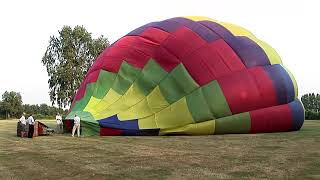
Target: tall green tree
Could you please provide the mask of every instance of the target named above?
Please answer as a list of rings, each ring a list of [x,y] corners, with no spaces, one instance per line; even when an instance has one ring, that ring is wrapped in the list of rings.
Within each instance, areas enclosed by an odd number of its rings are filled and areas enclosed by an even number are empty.
[[[22,100],[20,93],[12,91],[11,92],[5,91],[3,95],[2,96],[2,101],[0,107],[1,111],[5,113],[6,118],[14,117],[18,117],[17,118],[21,115],[23,111]]]
[[[69,105],[76,92],[79,87],[81,82],[97,56],[109,45],[108,39],[101,36],[97,39],[93,39],[90,33],[82,26],[75,26],[73,29],[69,26],[64,26],[59,32],[59,36],[51,36],[49,42],[47,49],[42,59],[43,66],[46,66],[49,78],[48,82],[50,91],[49,94],[52,105],[56,104],[60,107],[65,107]]]
[[[306,119],[320,119],[320,96],[319,94],[309,93],[310,94],[306,94],[301,97],[301,100],[304,106],[305,110],[305,115]]]

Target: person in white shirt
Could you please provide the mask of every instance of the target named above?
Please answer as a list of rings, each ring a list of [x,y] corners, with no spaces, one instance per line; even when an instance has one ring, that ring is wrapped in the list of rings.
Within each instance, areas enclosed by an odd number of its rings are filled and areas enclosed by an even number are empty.
[[[22,126],[24,130],[25,128],[25,127],[27,124],[26,117],[24,116],[24,112],[19,120],[21,124],[21,128]]]
[[[20,119],[19,119],[21,131],[21,135],[23,138],[25,131],[26,133],[26,122],[25,113],[23,113]]]
[[[25,113],[24,112],[19,120],[21,124],[26,125]]]
[[[77,134],[79,138],[80,136],[80,117],[75,114],[74,120],[74,124],[72,132],[72,137],[74,137],[75,130],[77,129]]]
[[[29,125],[28,138],[32,138],[34,133],[34,126],[35,122],[33,117],[32,114],[28,117],[28,119],[27,120]]]
[[[56,115],[57,129],[57,133],[63,133],[63,123],[61,115],[59,113]]]

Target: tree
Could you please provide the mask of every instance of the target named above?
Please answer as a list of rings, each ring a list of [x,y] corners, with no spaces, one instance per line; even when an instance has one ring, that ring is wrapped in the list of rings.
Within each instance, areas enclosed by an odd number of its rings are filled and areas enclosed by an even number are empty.
[[[22,103],[22,99],[20,93],[19,93],[12,91],[11,92],[5,91],[5,92],[2,96],[2,100],[0,109],[5,112],[5,117],[8,118],[13,117],[17,117],[17,118],[22,114],[23,110]]]
[[[51,36],[49,41],[49,45],[42,59],[43,66],[46,66],[49,78],[48,82],[50,91],[49,92],[50,98],[52,105],[57,104],[60,108],[70,105],[71,101],[80,85],[81,82],[97,56],[109,45],[108,39],[101,36],[97,39],[93,39],[90,33],[82,26],[77,26],[73,29],[69,26],[64,26],[57,37]]]
[[[4,102],[0,101],[0,118],[2,118],[6,119],[8,116],[9,106],[7,102]]]
[[[310,94],[306,94],[301,97],[301,100],[304,106],[305,110],[305,118],[308,119],[320,119],[320,96],[319,94],[309,93]]]
[[[63,116],[64,116],[67,114],[67,110],[63,110],[63,109],[52,106],[48,106],[47,104],[43,104],[37,105],[39,104],[32,105],[28,104],[24,104],[23,107],[23,109],[27,116],[28,116],[31,114],[33,114],[36,119],[54,119],[56,114],[59,113]]]
[[[47,116],[49,115],[49,106],[46,104],[40,104],[39,109],[39,114],[41,114]]]

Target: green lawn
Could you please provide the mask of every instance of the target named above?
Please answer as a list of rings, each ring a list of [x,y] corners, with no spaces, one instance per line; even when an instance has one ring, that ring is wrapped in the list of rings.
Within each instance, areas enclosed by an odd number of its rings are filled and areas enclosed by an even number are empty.
[[[238,135],[192,136],[137,137],[91,137],[73,138],[68,135],[60,135],[37,137],[32,139],[16,137],[16,120],[0,121],[0,179],[124,179],[215,179],[219,178],[226,179],[320,179],[320,121],[306,121],[301,131],[285,133]],[[52,127],[56,124],[53,120],[42,121]]]

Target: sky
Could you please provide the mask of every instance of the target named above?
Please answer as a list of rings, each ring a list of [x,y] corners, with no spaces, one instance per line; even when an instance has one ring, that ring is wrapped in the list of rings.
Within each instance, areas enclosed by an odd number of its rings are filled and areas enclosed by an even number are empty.
[[[205,16],[214,19],[239,25],[249,30],[259,38],[271,45],[280,55],[284,64],[294,75],[298,83],[299,95],[311,92],[320,93],[320,60],[319,56],[320,28],[320,3],[316,0],[302,0],[298,1],[292,0],[240,0],[175,0],[126,0],[101,1],[95,0],[56,0],[52,1],[44,0],[12,0],[8,1],[0,1],[0,95],[6,90],[20,92],[24,103],[33,104],[50,103],[49,94],[48,77],[45,67],[41,64],[41,59],[44,54],[49,43],[49,36],[57,35],[59,30],[65,25],[83,25],[95,38],[103,34],[112,43],[134,29],[153,21],[159,21],[174,17],[189,16]]]

